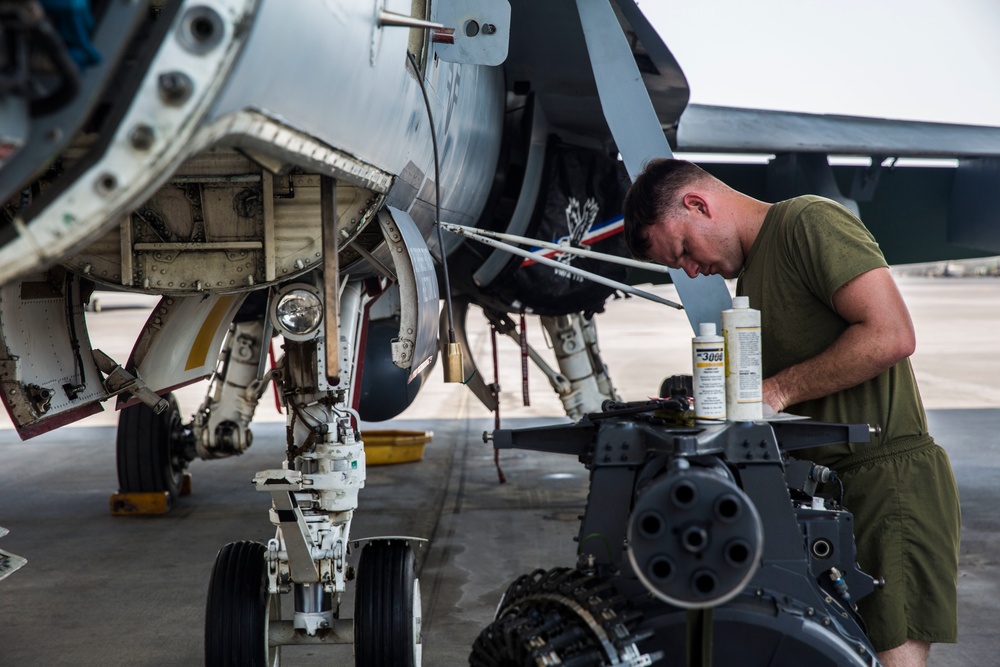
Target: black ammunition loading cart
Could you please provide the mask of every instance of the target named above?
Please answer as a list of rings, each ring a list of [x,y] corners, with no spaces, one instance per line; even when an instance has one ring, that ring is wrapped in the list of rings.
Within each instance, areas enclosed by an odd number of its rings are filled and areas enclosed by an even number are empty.
[[[836,500],[815,495],[822,481],[836,494],[838,480],[831,470],[791,456],[796,450],[830,444],[869,441],[871,430],[868,424],[831,424],[802,421],[719,422],[685,425],[686,399],[604,404],[604,412],[591,414],[575,424],[494,431],[493,447],[573,454],[590,470],[590,490],[579,533],[577,565],[528,573],[509,585],[493,622],[478,637],[469,660],[473,666],[570,665],[713,665],[717,667],[879,665],[853,603],[873,591],[878,582],[857,568],[852,517]]]

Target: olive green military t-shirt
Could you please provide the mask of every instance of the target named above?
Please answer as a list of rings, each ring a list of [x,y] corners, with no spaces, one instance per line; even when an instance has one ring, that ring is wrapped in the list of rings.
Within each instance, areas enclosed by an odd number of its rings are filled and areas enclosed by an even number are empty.
[[[749,297],[751,307],[761,310],[763,370],[765,378],[823,352],[849,325],[834,309],[833,296],[841,286],[867,271],[887,265],[877,243],[859,219],[839,203],[811,194],[772,205],[746,261],[737,285],[737,294]],[[879,424],[883,430],[878,444],[902,437],[927,435],[926,418],[910,363],[906,358],[878,376],[859,385],[822,398],[786,407],[786,411],[827,422]],[[809,450],[806,457],[827,466],[844,456],[872,444],[835,446]]]

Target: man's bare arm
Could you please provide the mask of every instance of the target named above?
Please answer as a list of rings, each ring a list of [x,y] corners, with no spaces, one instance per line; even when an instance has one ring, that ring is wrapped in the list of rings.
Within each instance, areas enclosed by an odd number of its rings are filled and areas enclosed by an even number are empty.
[[[785,369],[763,382],[763,400],[777,411],[804,401],[822,397],[857,385],[876,376],[913,353],[915,344],[913,324],[905,304],[887,268],[878,268],[859,275],[844,285],[833,295],[834,308],[850,325],[826,350],[811,359]]]

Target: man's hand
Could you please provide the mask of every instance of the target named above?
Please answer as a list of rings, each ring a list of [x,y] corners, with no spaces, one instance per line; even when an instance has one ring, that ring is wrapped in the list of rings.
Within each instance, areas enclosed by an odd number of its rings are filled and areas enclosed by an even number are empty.
[[[771,377],[764,380],[762,387],[762,393],[763,403],[771,407],[775,413],[783,411],[788,404],[775,378]]]

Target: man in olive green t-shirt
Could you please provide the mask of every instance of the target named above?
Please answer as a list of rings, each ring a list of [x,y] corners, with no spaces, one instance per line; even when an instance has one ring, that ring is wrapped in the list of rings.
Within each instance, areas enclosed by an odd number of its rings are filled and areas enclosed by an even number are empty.
[[[883,430],[875,443],[817,448],[797,455],[835,469],[844,482],[844,505],[854,514],[859,563],[863,570],[886,579],[887,586],[858,602],[872,643],[885,667],[925,667],[931,643],[957,641],[957,561],[960,524],[957,488],[947,455],[928,434],[924,411],[909,360],[916,344],[911,318],[874,238],[857,218],[843,206],[821,197],[805,196],[769,205],[734,190],[688,161],[654,159],[632,185],[625,201],[625,236],[633,256],[684,270],[690,276],[717,274],[738,279],[737,294],[749,296],[751,307],[761,310],[765,402],[776,411],[788,410],[820,421],[879,424]]]

